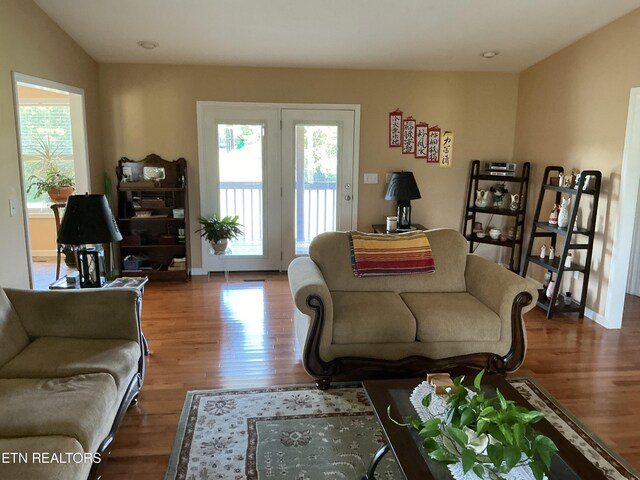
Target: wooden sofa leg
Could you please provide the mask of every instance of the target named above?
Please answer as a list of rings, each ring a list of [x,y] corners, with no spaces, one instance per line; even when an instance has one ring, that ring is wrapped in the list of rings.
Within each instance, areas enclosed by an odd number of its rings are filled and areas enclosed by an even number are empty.
[[[326,390],[330,388],[331,381],[331,377],[324,377],[316,379],[316,385],[317,389],[322,390]]]

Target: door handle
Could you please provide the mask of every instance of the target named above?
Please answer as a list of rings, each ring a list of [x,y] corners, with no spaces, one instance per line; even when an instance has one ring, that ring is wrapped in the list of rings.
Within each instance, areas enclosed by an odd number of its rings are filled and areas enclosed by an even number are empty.
[[[349,195],[345,195],[344,198],[346,201],[350,201],[351,200],[351,196]]]

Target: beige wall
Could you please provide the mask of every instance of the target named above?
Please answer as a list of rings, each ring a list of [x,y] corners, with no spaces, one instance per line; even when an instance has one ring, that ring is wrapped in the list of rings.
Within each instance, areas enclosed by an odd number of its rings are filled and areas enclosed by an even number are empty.
[[[640,85],[640,10],[636,10],[521,73],[520,78],[514,159],[534,162],[533,179],[535,198],[529,203],[531,216],[545,165],[560,165],[569,168],[602,170],[604,181],[596,227],[597,231],[587,306],[603,316],[609,278],[611,254],[615,224],[617,217],[621,167],[630,89]],[[539,276],[543,273],[537,268],[533,273]]]
[[[360,229],[370,230],[370,223],[381,223],[393,210],[392,203],[384,201],[384,173],[400,169],[413,170],[423,196],[421,200],[413,202],[413,221],[432,227],[460,228],[469,162],[472,158],[509,160],[512,156],[517,94],[517,74],[366,71],[238,68],[172,65],[100,64],[100,79],[105,169],[112,173],[121,156],[139,159],[154,151],[168,160],[183,156],[189,161],[191,233],[198,227],[193,223],[199,214],[198,161],[196,122],[196,104],[197,100],[259,102],[361,104],[360,173],[358,212]],[[445,170],[388,148],[388,113],[398,107],[417,118],[455,132],[453,167]],[[195,268],[201,265],[200,239],[192,234],[192,260]],[[362,173],[380,173],[379,185],[363,185]]]
[[[0,5],[0,223],[2,230],[0,237],[0,286],[29,287],[25,231],[21,200],[22,196],[15,123],[12,80],[13,71],[86,89],[85,96],[92,181],[94,188],[99,189],[103,173],[98,104],[98,65],[65,33],[30,0],[1,0]],[[17,215],[10,216],[8,207],[10,197],[18,202]]]
[[[30,238],[32,253],[34,256],[40,254],[40,255],[55,256],[57,247],[56,238],[56,229],[55,220],[53,216],[44,215],[40,216],[31,215],[29,218],[29,224]]]

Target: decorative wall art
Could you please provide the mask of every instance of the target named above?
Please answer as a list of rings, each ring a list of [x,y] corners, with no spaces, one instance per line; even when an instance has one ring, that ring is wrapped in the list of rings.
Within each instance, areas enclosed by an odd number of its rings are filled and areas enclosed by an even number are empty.
[[[428,154],[428,124],[424,122],[420,122],[416,127],[416,131],[415,136],[416,136],[415,157],[418,158],[427,158]]]
[[[441,130],[439,126],[428,127],[428,150],[427,163],[439,163],[440,150]]]
[[[415,135],[416,133],[416,119],[410,116],[406,119],[402,121],[402,154],[411,154],[415,153],[416,139]]]
[[[389,113],[389,147],[402,147],[402,154],[412,154],[418,159],[425,159],[428,164],[439,164],[443,169],[451,166],[453,155],[453,131],[444,131],[437,125],[430,127],[428,123],[422,121],[418,122],[413,116],[403,117],[403,112],[399,108]]]
[[[402,143],[402,111],[398,109],[394,111],[389,113],[389,147],[401,147]]]
[[[440,158],[440,167],[445,168],[451,167],[452,156],[453,150],[453,133],[449,131],[445,131],[442,135],[441,139]]]

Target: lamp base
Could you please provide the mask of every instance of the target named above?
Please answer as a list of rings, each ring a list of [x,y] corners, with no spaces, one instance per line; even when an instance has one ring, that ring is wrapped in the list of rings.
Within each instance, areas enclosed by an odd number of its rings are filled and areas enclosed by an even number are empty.
[[[79,278],[81,288],[101,288],[107,282],[103,275],[104,271],[104,249],[99,245],[98,247],[80,247],[77,251]]]
[[[397,214],[398,220],[397,229],[398,231],[405,230],[409,230],[411,227],[411,207],[410,202],[398,202],[397,207]]]

